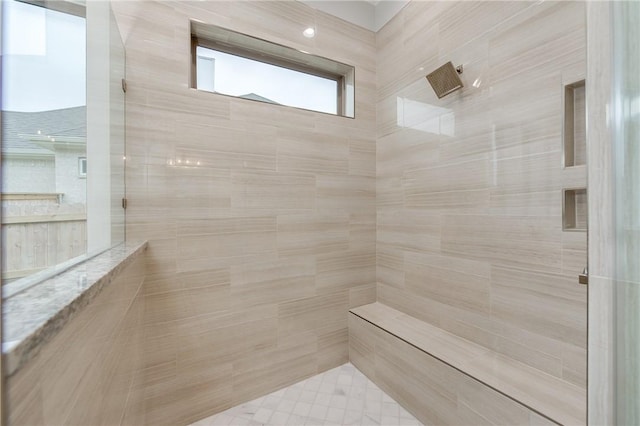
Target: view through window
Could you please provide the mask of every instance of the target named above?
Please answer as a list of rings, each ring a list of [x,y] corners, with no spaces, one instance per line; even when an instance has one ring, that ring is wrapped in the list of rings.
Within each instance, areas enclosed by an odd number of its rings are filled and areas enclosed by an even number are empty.
[[[249,99],[290,106],[333,114],[338,114],[338,81],[234,55],[203,47],[198,45],[196,52],[197,56],[197,89],[204,90]]]
[[[25,277],[85,253],[87,248],[86,211],[86,47],[85,18],[13,0],[2,1],[2,203],[2,272],[3,284]]]
[[[191,88],[262,102],[293,107],[351,118],[355,118],[355,68],[344,63],[217,26],[196,21],[191,21],[191,47],[192,63]]]

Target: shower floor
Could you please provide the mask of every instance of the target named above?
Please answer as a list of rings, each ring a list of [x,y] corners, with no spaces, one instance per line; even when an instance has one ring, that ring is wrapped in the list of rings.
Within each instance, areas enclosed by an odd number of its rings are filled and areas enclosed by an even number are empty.
[[[422,425],[418,420],[372,382],[351,364],[348,363],[257,399],[240,405],[194,423],[190,426],[243,425],[372,425],[396,426],[401,425]]]

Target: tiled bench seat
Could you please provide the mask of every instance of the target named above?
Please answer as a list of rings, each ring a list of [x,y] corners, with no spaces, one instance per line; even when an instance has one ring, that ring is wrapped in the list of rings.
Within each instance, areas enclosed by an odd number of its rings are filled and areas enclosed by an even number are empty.
[[[543,424],[584,425],[586,421],[586,394],[585,390],[410,316],[380,303],[375,303],[351,309],[349,316],[349,341],[351,362],[425,424],[449,424],[462,425],[495,424],[511,425],[522,424],[536,425]]]

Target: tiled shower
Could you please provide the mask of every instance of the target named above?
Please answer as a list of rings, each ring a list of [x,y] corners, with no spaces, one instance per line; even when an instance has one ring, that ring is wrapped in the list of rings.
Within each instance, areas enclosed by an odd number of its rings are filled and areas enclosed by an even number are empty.
[[[461,421],[495,424],[511,419],[528,424],[557,424],[559,419],[521,402],[516,393],[475,377],[454,361],[435,356],[434,369],[413,374],[411,362],[385,352],[397,337],[411,360],[421,360],[421,334],[393,333],[374,317],[380,311],[433,327],[436,334],[463,352],[476,349],[563,386],[583,398],[578,422],[586,423],[587,375],[587,289],[577,278],[587,264],[587,183],[585,85],[587,77],[587,4],[580,2],[459,2],[411,1],[376,33],[296,1],[112,1],[111,5],[126,50],[126,241],[147,241],[147,249],[34,357],[7,380],[9,424],[294,424],[311,416],[273,418],[286,393],[291,410],[311,411],[325,380],[361,398],[360,417],[329,417],[329,406],[317,424],[454,424]],[[349,118],[213,94],[191,88],[190,20],[194,19],[355,66],[355,118]],[[424,76],[448,61],[464,67],[460,77],[466,87],[438,100]],[[423,375],[436,383],[437,397],[421,401],[412,380]],[[369,317],[357,310],[369,329],[354,339],[352,309],[376,303]],[[395,416],[365,416],[368,391]],[[301,34],[308,26],[318,30],[312,39]],[[313,401],[300,401],[303,390],[313,393]]]

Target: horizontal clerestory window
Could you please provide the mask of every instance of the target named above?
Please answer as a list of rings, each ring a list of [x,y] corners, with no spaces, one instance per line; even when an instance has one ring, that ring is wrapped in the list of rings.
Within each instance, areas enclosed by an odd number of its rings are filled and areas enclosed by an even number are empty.
[[[192,71],[191,86],[195,89],[262,102],[293,107],[352,118],[354,117],[354,67],[325,58],[219,27],[191,21],[192,45]]]

